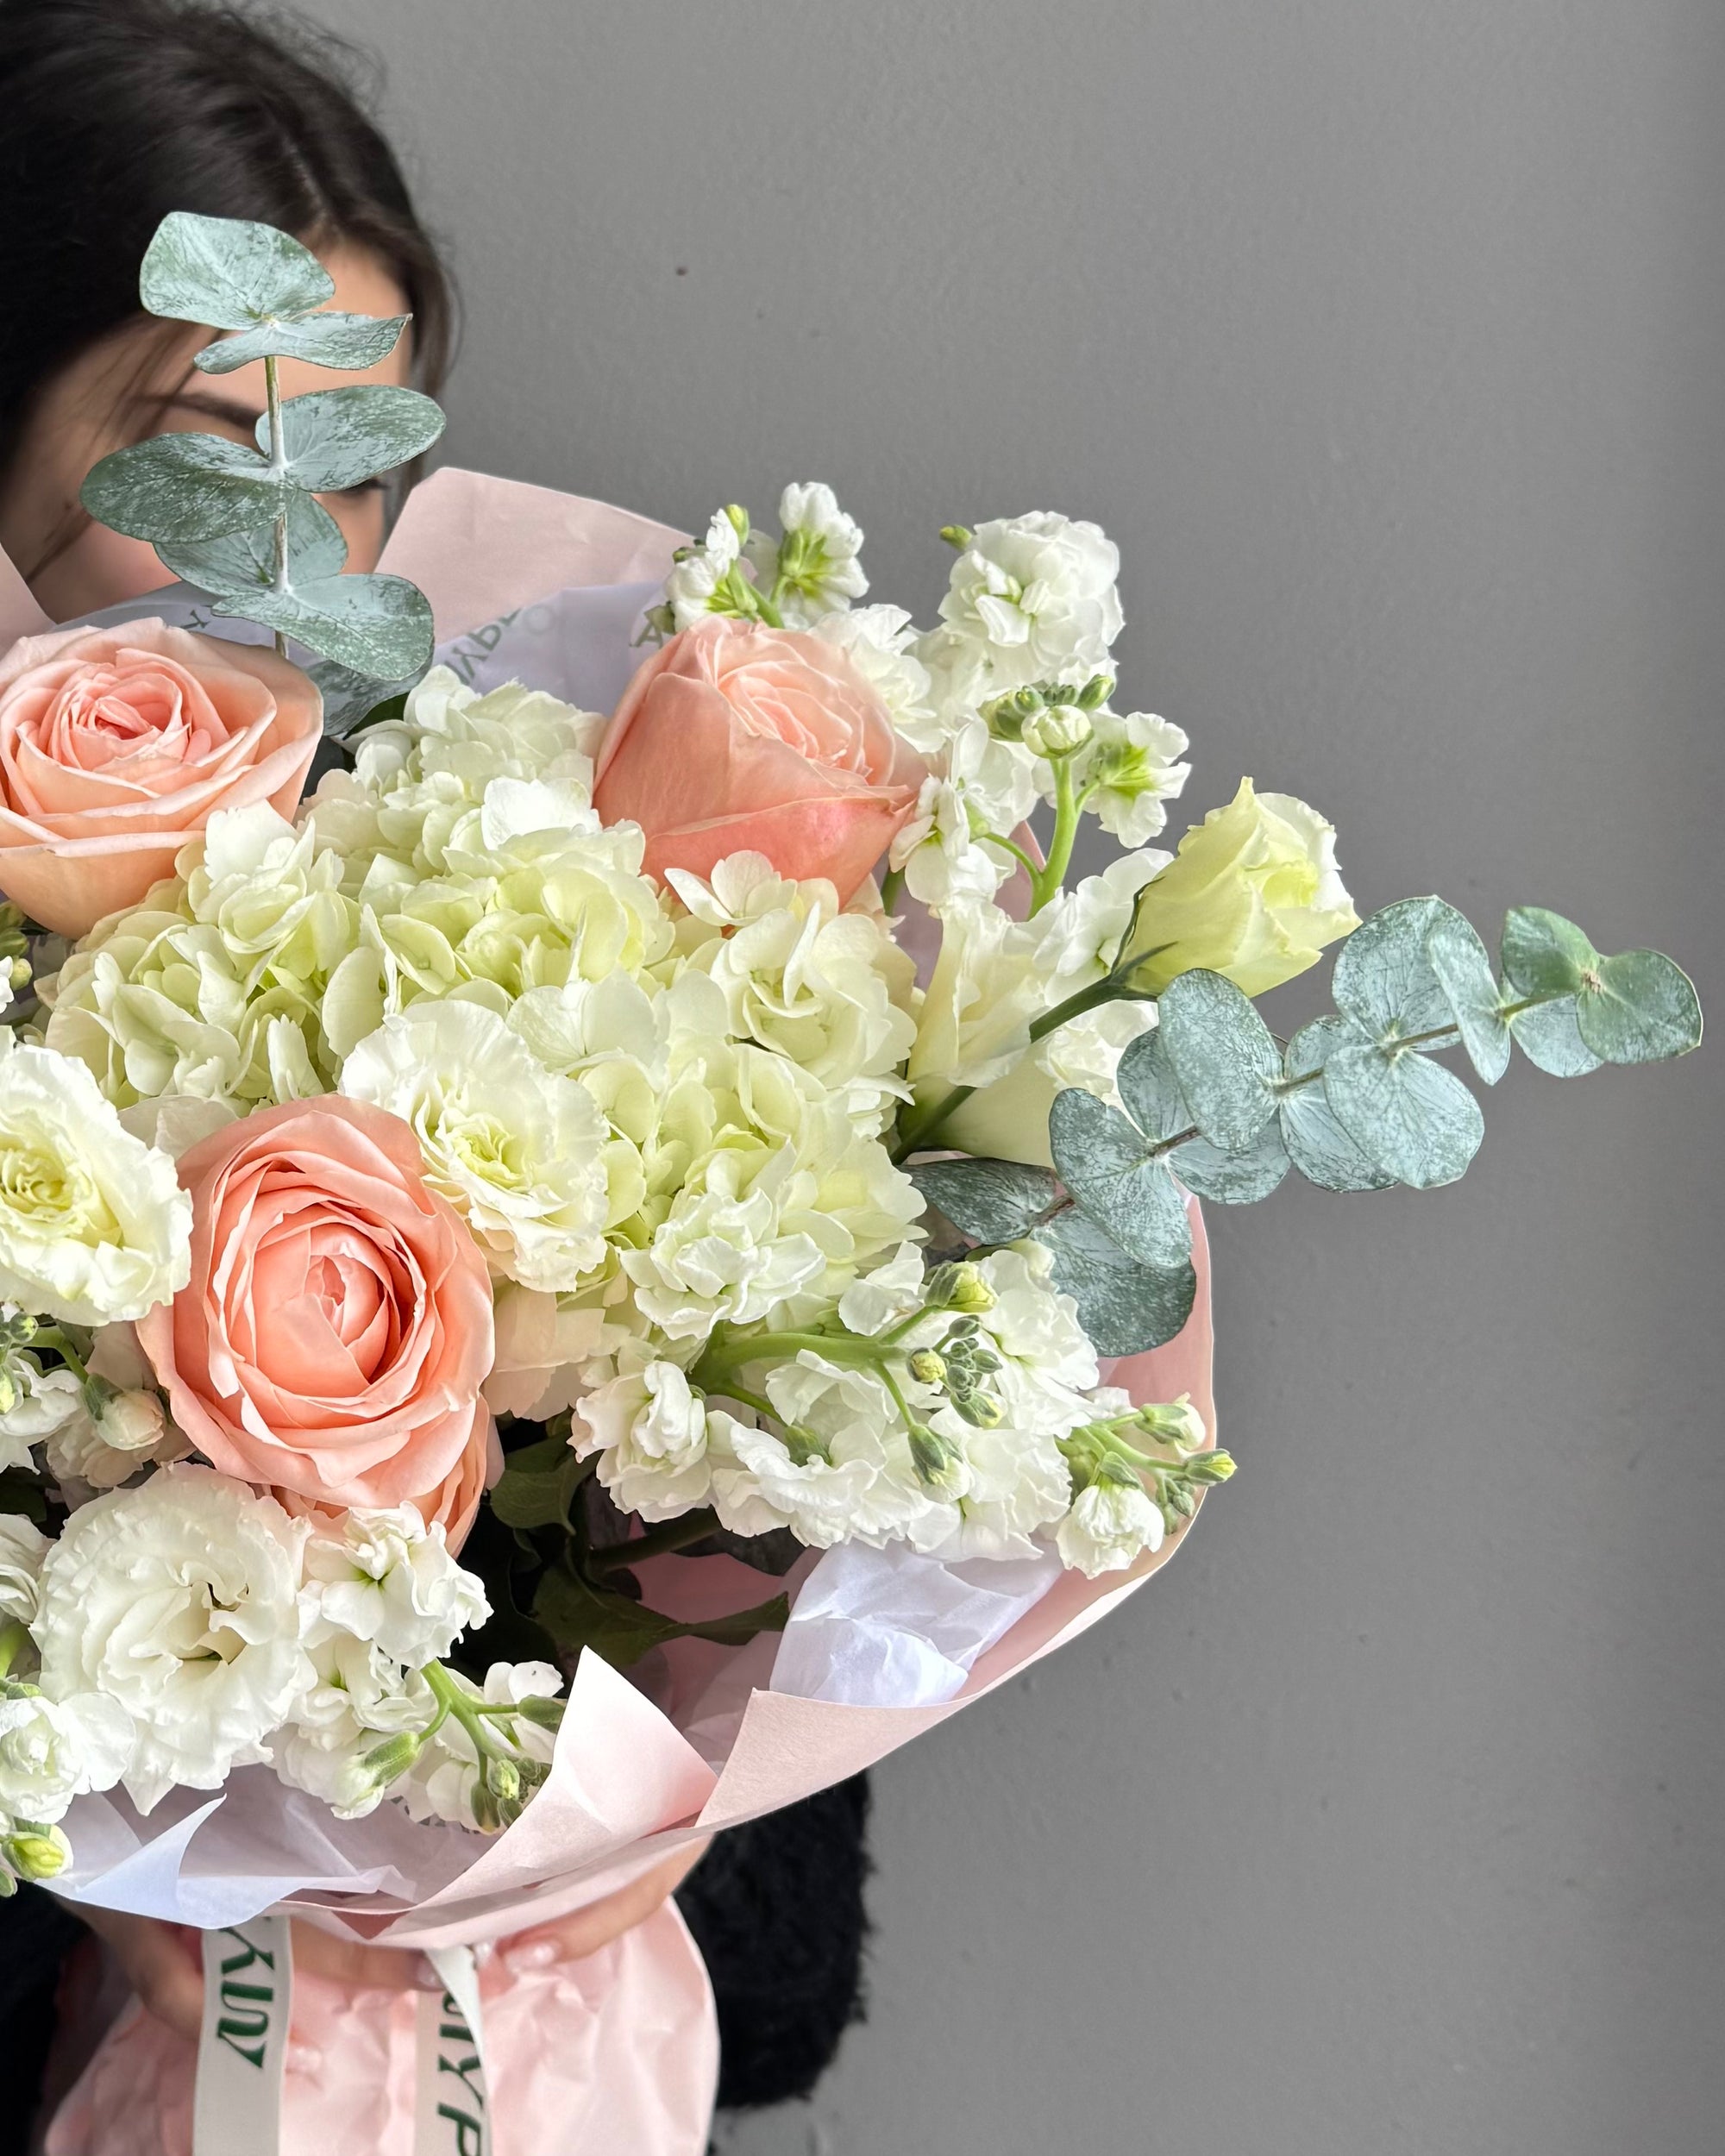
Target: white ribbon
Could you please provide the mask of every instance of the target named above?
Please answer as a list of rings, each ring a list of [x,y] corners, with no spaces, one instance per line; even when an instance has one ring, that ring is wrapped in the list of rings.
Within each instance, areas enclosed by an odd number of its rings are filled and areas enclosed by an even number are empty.
[[[194,2100],[193,2156],[282,2156],[282,2086],[290,2025],[292,1992],[291,1925],[285,1917],[267,1915],[203,1935],[204,1994]],[[481,2006],[475,1957],[467,1946],[428,1951],[442,1989],[417,1995],[414,2156],[493,2156],[481,2034]]]
[[[204,1996],[197,2071],[193,2131],[193,2156],[279,2156],[282,2078],[285,2058],[292,2002],[292,1958],[290,1922],[284,1917],[265,1915],[225,1929],[207,1931],[203,1937]]]

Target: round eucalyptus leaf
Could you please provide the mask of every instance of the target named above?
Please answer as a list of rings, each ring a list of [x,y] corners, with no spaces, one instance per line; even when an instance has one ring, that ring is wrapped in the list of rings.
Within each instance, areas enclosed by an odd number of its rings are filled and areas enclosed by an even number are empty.
[[[282,407],[283,437],[288,473],[294,485],[311,492],[341,492],[423,454],[444,431],[444,415],[434,400],[410,389],[381,385],[354,385],[310,393],[288,400]],[[257,422],[256,440],[266,455],[271,448],[267,413]]]
[[[1598,963],[1599,956],[1582,931],[1563,917],[1541,907],[1521,907],[1511,910],[1506,918],[1501,949],[1502,968],[1511,986],[1521,995],[1556,996],[1572,993],[1580,987],[1584,975]]]
[[[1434,924],[1427,938],[1427,956],[1442,987],[1468,1055],[1480,1077],[1489,1085],[1496,1085],[1509,1065],[1512,1052],[1511,1035],[1502,1013],[1502,997],[1484,945],[1470,922],[1458,913]]]
[[[1165,1271],[1137,1265],[1100,1227],[1081,1213],[1067,1211],[1038,1230],[1036,1238],[1053,1252],[1053,1284],[1076,1300],[1081,1326],[1101,1357],[1128,1357],[1161,1345],[1178,1335],[1189,1317],[1195,1297],[1195,1274],[1189,1262]]]
[[[163,562],[180,579],[222,599],[271,589],[276,575],[274,523],[258,530],[207,541],[160,543],[157,550]],[[311,495],[294,492],[289,495],[286,514],[288,577],[292,584],[316,582],[341,574],[347,558],[347,545],[335,520]]]
[[[1564,1078],[1584,1075],[1601,1068],[1602,1059],[1587,1046],[1578,1029],[1575,996],[1567,995],[1532,1005],[1507,1019],[1515,1043],[1540,1071]]]
[[[83,505],[96,520],[129,536],[160,543],[204,541],[254,530],[273,520],[292,491],[253,449],[223,437],[195,433],[163,435],[111,453],[98,461],[85,477],[79,494]]]
[[[1430,1188],[1456,1181],[1465,1173],[1484,1137],[1483,1116],[1475,1097],[1455,1073],[1415,1051],[1371,1047],[1339,1049],[1325,1064],[1323,1087],[1339,1123],[1376,1163],[1413,1188]]]
[[[1074,1087],[1057,1094],[1050,1113],[1050,1140],[1057,1169],[1076,1204],[1135,1261],[1157,1269],[1176,1269],[1190,1257],[1190,1220],[1183,1197],[1175,1184],[1165,1160],[1147,1153],[1145,1138],[1126,1118],[1089,1093]]]
[[[305,314],[334,295],[334,281],[312,252],[288,235],[267,224],[174,211],[164,217],[147,249],[140,271],[140,296],[146,310],[164,317],[240,331],[267,318]]]
[[[1270,1195],[1284,1179],[1290,1162],[1274,1115],[1243,1151],[1226,1152],[1201,1138],[1188,1141],[1167,1156],[1180,1182],[1200,1197],[1230,1205],[1254,1203]]]
[[[1308,1181],[1334,1192],[1364,1192],[1393,1188],[1398,1179],[1378,1166],[1362,1151],[1337,1119],[1320,1083],[1283,1093],[1279,1104],[1279,1124],[1283,1141],[1292,1163]],[[1302,1078],[1323,1069],[1331,1056],[1341,1049],[1370,1046],[1369,1037],[1349,1019],[1330,1015],[1313,1022],[1294,1036],[1286,1051],[1285,1068],[1289,1078]]]
[[[1439,898],[1423,895],[1396,902],[1371,916],[1344,942],[1333,970],[1333,993],[1339,1009],[1358,1024],[1374,1041],[1383,1043],[1453,1025],[1449,1000],[1427,954],[1427,939],[1440,922],[1466,920]]]
[[[1159,1027],[1136,1037],[1126,1048],[1116,1070],[1116,1087],[1132,1119],[1151,1139],[1166,1139],[1194,1126],[1195,1119],[1173,1069]]]
[[[1238,987],[1218,973],[1197,968],[1177,975],[1158,998],[1158,1034],[1195,1123],[1206,1138],[1225,1153],[1242,1153],[1275,1114],[1282,1060],[1273,1037],[1251,1001]]]
[[[376,317],[345,312],[318,312],[294,321],[268,321],[206,347],[195,354],[194,364],[204,373],[222,375],[267,357],[292,358],[331,369],[361,369],[379,364],[393,349],[411,317]]]
[[[982,1244],[1009,1243],[1023,1237],[1045,1211],[1060,1200],[1059,1187],[1053,1174],[1033,1166],[985,1157],[922,1163],[909,1172],[919,1192],[963,1232]]]
[[[323,657],[386,683],[423,670],[430,662],[435,642],[430,605],[417,587],[402,578],[376,574],[337,575],[285,592],[263,591],[218,600],[216,611],[254,620],[294,638]]]
[[[1601,959],[1575,998],[1577,1022],[1584,1043],[1604,1061],[1615,1064],[1635,1064],[1665,1060],[1689,1052],[1699,1044],[1703,1029],[1702,1013],[1692,982],[1676,963],[1658,951],[1635,950]]]

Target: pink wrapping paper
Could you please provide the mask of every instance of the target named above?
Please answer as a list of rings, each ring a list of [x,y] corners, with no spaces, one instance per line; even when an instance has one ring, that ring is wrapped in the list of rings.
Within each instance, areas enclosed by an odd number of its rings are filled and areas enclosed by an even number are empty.
[[[1092,1582],[1069,1572],[976,1663],[957,1697],[927,1707],[854,1707],[772,1692],[762,1642],[719,1656],[703,1642],[676,1643],[661,1675],[676,1719],[590,1652],[580,1659],[549,1779],[513,1827],[485,1842],[452,1827],[414,1824],[391,1806],[365,1821],[339,1822],[257,1768],[236,1775],[222,1799],[167,1802],[143,1821],[116,1798],[79,1798],[66,1824],[80,1860],[67,1896],[218,1925],[277,1906],[338,1934],[409,1949],[490,1941],[586,1905],[688,1841],[785,1805],[869,1766],[1088,1628],[1159,1570],[1190,1532],[1190,1523],[1127,1571]],[[486,1980],[486,2027],[502,2156],[549,2156],[576,2147],[646,2156],[698,2156],[705,2147],[717,2054],[711,1996],[691,1941],[671,1908],[574,1971],[506,1984],[493,1965]],[[385,552],[382,567],[417,580],[432,600],[440,641],[474,630],[552,590],[662,578],[681,536],[625,511],[532,486],[445,468],[415,491]],[[329,2156],[407,2156],[411,2090],[388,1993],[340,1997],[308,1976],[295,1996],[294,2038],[323,2054],[316,2075],[290,2072],[283,2146]],[[135,2012],[112,2029],[53,2123],[49,2156],[179,2156],[188,2148],[192,2048]],[[1111,1372],[1138,1401],[1192,1397],[1215,1441],[1208,1250],[1194,1207],[1197,1303],[1177,1339]],[[42,625],[28,593],[0,555],[0,629],[24,634]]]

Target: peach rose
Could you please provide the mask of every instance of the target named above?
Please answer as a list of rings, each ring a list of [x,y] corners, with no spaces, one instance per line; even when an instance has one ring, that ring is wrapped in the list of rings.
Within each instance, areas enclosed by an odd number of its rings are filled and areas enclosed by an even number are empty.
[[[269,649],[194,635],[151,617],[112,629],[72,628],[18,641],[0,660],[0,891],[45,928],[78,937],[105,914],[141,900],[153,883],[172,874],[175,854],[215,812],[267,800],[284,816],[293,813],[321,736],[322,697],[307,675]]]
[[[709,617],[672,637],[633,677],[605,735],[598,760],[593,804],[605,822],[636,821],[647,835],[645,868],[657,877],[677,867],[706,876],[718,860],[742,850],[759,851],[787,878],[828,878],[847,900],[873,868],[913,811],[926,768],[895,730],[880,698],[843,650],[812,634],[774,630],[730,617]]]
[[[423,1182],[419,1145],[408,1125],[384,1110],[329,1095],[264,1109],[195,1144],[178,1164],[193,1206],[191,1282],[171,1302],[150,1312],[136,1331],[186,1438],[220,1471],[270,1489],[296,1511],[417,1502],[427,1515],[466,1531],[484,1479],[490,1418],[479,1393],[493,1357],[492,1307],[486,1262],[457,1213]]]
[[[487,1412],[475,1418],[473,1432],[454,1469],[434,1488],[408,1499],[427,1524],[442,1524],[448,1548],[453,1552],[460,1551],[472,1527],[486,1491],[495,1484],[504,1470],[505,1459],[493,1417]],[[296,1516],[337,1516],[343,1507],[318,1503],[277,1485],[272,1493],[288,1512]]]

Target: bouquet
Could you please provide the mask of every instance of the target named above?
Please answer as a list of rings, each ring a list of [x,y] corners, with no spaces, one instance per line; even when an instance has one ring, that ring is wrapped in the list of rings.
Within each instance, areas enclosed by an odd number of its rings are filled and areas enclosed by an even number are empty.
[[[727,506],[695,546],[615,511],[446,472],[411,497],[380,574],[344,575],[341,537],[315,498],[420,455],[442,416],[413,391],[349,385],[281,401],[276,360],[369,366],[403,327],[332,314],[316,259],[267,227],[172,216],[143,264],[145,305],[222,331],[200,367],[264,360],[271,395],[256,446],[171,434],[106,458],[85,486],[92,514],[154,544],[182,586],[103,619],[22,638],[0,662],[0,878],[13,1001],[0,1031],[0,1852],[7,1874],[206,1927],[210,2005],[196,2090],[200,2148],[236,2129],[235,2057],[281,2088],[285,1984],[240,2007],[235,1969],[285,1971],[283,1910],[442,1955],[450,1993],[417,2038],[423,2056],[472,2043],[472,2133],[500,2103],[505,2148],[580,2124],[604,2147],[699,2148],[711,2094],[711,2015],[669,1911],[572,2002],[602,2037],[592,2071],[548,2065],[533,1994],[478,1975],[470,1946],[588,1898],[672,1845],[851,1772],[1088,1621],[1165,1557],[1233,1461],[1214,1443],[1201,1201],[1255,1203],[1293,1173],[1339,1193],[1453,1181],[1481,1143],[1479,1102],[1446,1051],[1493,1086],[1515,1053],[1559,1077],[1683,1054],[1701,1035],[1691,985],[1658,953],[1603,955],[1566,918],[1517,908],[1494,960],[1461,912],[1422,895],[1358,920],[1322,815],[1248,780],[1168,851],[1155,845],[1189,773],[1178,727],[1120,705],[1116,550],[1096,527],[1045,512],[947,530],[955,562],[932,627],[868,599],[860,531],[823,485],[787,486],[774,530]],[[122,2076],[93,2065],[60,2146],[127,2147],[122,2098],[156,2058],[160,2139],[185,2140],[190,2081],[135,2021]],[[1280,1041],[1253,1001],[1335,947],[1331,1009]],[[1100,874],[1074,873],[1089,818],[1119,849]]]

